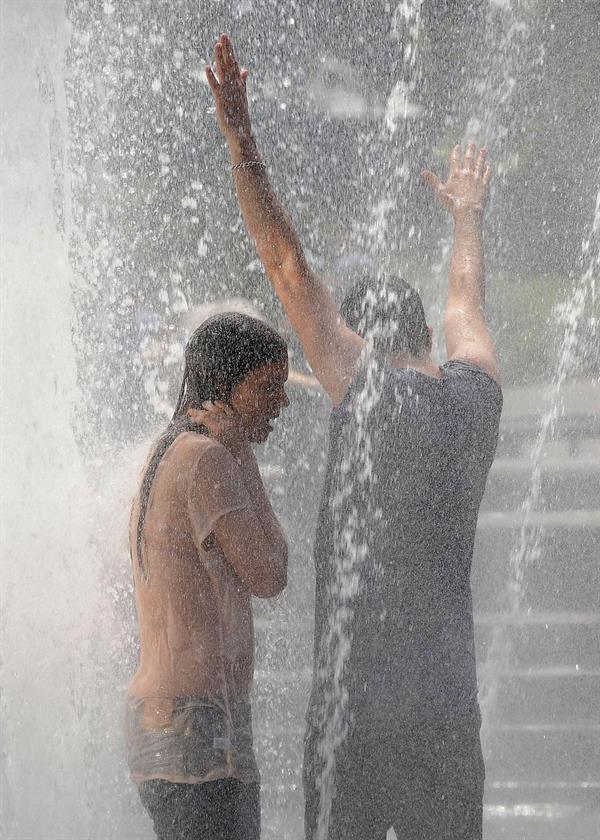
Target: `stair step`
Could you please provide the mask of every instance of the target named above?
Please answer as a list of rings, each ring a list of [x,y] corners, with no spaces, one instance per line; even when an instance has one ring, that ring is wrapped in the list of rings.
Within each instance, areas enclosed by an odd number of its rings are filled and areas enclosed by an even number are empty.
[[[556,728],[514,728],[496,729],[486,734],[486,777],[490,782],[505,781],[522,783],[534,781],[539,784],[551,783],[557,780],[563,782],[600,784],[600,725],[588,727]]]
[[[521,562],[523,579],[521,600],[525,607],[537,612],[597,612],[600,587],[600,530],[587,528],[561,528],[543,530],[534,556],[528,556]],[[477,613],[499,612],[510,603],[514,596],[515,556],[522,544],[520,527],[503,533],[492,530],[481,529],[477,531],[471,577],[474,608]],[[532,546],[532,540],[527,538],[526,546]]]
[[[600,458],[564,458],[543,460],[540,466],[540,503],[536,506],[546,511],[553,511],[587,509],[600,498]],[[530,492],[533,463],[529,460],[504,459],[496,459],[491,469],[482,503],[482,512],[507,511],[519,511]]]
[[[600,675],[560,677],[562,676],[540,675],[501,676],[498,680],[498,697],[493,719],[498,724],[533,724],[537,723],[550,724],[554,723],[579,725],[600,723]]]
[[[534,511],[529,514],[527,521],[529,528],[558,529],[571,529],[600,530],[600,510],[594,509],[568,509],[566,510],[550,510]],[[478,530],[519,530],[524,522],[524,516],[522,510],[481,511],[478,521]]]

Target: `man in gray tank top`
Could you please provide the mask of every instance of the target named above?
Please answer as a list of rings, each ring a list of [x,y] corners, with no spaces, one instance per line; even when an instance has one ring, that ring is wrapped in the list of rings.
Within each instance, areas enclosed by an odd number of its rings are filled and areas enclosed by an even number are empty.
[[[484,771],[480,743],[469,575],[478,510],[496,445],[502,400],[494,345],[485,321],[482,223],[491,174],[484,149],[454,147],[445,184],[430,172],[421,173],[454,221],[454,238],[444,323],[448,361],[441,368],[431,358],[431,337],[417,293],[402,281],[379,276],[355,286],[339,312],[327,287],[309,266],[296,232],[272,189],[253,134],[246,96],[247,70],[239,68],[230,39],[222,35],[215,48],[216,75],[208,66],[205,72],[216,103],[217,119],[227,143],[243,219],[268,276],[302,344],[309,364],[333,403],[328,465],[315,546],[316,581],[315,668],[307,731],[304,769],[306,837],[310,840],[384,840],[390,825],[403,840],[480,840]]]

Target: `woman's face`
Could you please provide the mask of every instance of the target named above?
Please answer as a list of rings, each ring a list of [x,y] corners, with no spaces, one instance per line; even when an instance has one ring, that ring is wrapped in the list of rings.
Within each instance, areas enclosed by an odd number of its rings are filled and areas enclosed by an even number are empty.
[[[288,364],[286,359],[278,363],[267,363],[250,372],[242,381],[235,386],[231,394],[229,402],[232,407],[238,413],[247,436],[251,442],[264,443],[273,429],[270,421],[279,416],[281,410],[290,404],[284,387],[288,377]]]

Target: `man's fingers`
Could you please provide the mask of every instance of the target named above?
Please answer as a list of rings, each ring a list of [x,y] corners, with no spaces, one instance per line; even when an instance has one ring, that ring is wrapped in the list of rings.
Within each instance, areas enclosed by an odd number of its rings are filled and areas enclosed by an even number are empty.
[[[461,148],[460,145],[455,145],[449,157],[449,174],[451,175],[460,169]]]
[[[492,170],[489,164],[486,164],[483,173],[483,182],[485,186],[488,186],[491,178]]]
[[[212,91],[215,92],[219,89],[219,83],[210,65],[206,65],[205,70],[205,74],[209,85]]]
[[[486,149],[482,148],[479,152],[476,163],[475,168],[475,174],[482,178],[485,168],[486,154],[487,154]]]
[[[428,170],[421,171],[421,176],[426,183],[437,193],[439,193],[443,185],[440,179],[432,172]]]
[[[249,70],[246,68],[242,68],[241,72],[240,73],[241,80],[245,87],[249,73]]]
[[[476,147],[474,143],[469,143],[465,154],[464,161],[464,168],[473,171],[475,166],[475,151]]]

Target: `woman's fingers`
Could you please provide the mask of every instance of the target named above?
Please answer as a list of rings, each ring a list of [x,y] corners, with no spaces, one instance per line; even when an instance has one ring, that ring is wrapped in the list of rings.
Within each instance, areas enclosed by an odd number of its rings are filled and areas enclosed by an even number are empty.
[[[214,405],[223,413],[230,417],[235,415],[235,413],[231,407],[222,401],[215,401]]]
[[[187,414],[194,424],[207,426],[207,428],[218,429],[226,418],[224,414],[218,410],[216,410],[208,404],[204,404],[207,406],[200,409],[188,409]]]
[[[222,416],[230,418],[235,417],[235,412],[232,407],[222,401],[217,400],[213,401],[207,400],[202,403],[202,410],[215,417]]]
[[[203,410],[199,409],[193,409],[189,408],[187,412],[188,417],[195,423],[199,425],[202,425],[209,414]]]
[[[488,186],[491,178],[492,170],[489,164],[486,164],[483,173],[483,185]]]

